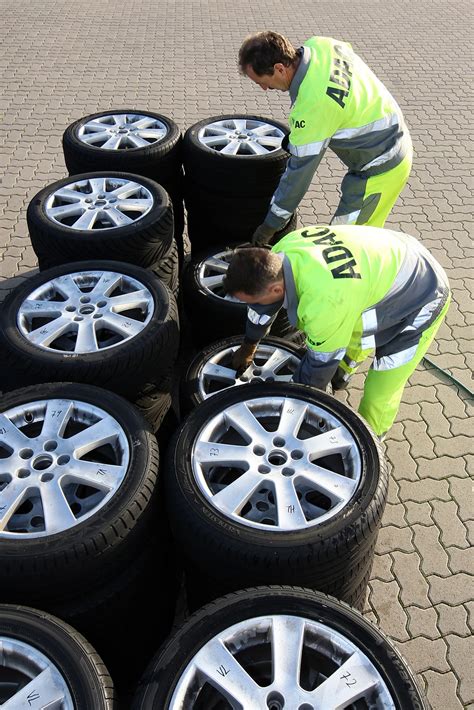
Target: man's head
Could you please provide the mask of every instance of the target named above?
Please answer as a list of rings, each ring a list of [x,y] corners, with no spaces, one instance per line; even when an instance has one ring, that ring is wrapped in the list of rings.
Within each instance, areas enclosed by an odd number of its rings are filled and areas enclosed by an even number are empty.
[[[285,289],[282,262],[278,255],[264,248],[242,248],[235,251],[223,282],[224,287],[227,293],[246,303],[267,305],[281,301],[284,297]]]
[[[247,76],[264,90],[275,89],[282,91],[288,91],[299,62],[299,57],[297,51],[283,35],[272,31],[265,31],[248,36],[244,41],[239,51],[239,66],[241,73]]]

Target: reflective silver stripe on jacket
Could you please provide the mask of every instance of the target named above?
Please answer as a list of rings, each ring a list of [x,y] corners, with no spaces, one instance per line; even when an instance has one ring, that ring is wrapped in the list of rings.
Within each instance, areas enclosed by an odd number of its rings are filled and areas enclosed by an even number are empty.
[[[379,371],[391,370],[406,364],[412,360],[418,347],[418,343],[408,348],[395,354],[386,355],[377,359],[375,357],[372,365],[372,369]]]
[[[306,157],[312,155],[317,155],[323,151],[329,144],[331,138],[328,138],[323,140],[302,145],[297,146],[291,143],[288,144],[288,151],[293,155],[297,157]]]
[[[400,150],[400,143],[398,140],[392,148],[360,168],[360,171],[366,171],[372,168],[386,163],[399,154]]]
[[[263,325],[267,324],[270,320],[271,316],[265,314],[261,315],[254,310],[248,307],[247,312],[248,319],[254,324],[259,325]]]
[[[346,128],[338,130],[332,137],[333,139],[349,139],[372,132],[384,130],[400,123],[400,116],[395,112],[373,122],[356,128]]]
[[[348,214],[335,216],[331,221],[331,225],[348,225],[355,224],[360,214],[361,210],[357,210]]]
[[[438,308],[443,299],[441,298],[437,298],[423,306],[423,307],[416,316],[412,324],[404,328],[402,332],[410,331],[411,330],[415,331],[419,329],[422,325],[431,320],[433,312]]]
[[[346,352],[346,348],[342,348],[335,351],[329,352],[322,352],[316,351],[308,347],[306,352],[311,359],[318,363],[325,364],[331,361],[336,360],[340,361],[344,356]]]
[[[280,207],[274,202],[272,202],[271,205],[270,209],[273,213],[279,217],[286,218],[290,218],[292,213]]]
[[[361,349],[364,350],[369,350],[375,348],[375,334],[377,331],[378,322],[377,321],[377,316],[375,308],[372,308],[365,311],[361,314],[362,326]]]

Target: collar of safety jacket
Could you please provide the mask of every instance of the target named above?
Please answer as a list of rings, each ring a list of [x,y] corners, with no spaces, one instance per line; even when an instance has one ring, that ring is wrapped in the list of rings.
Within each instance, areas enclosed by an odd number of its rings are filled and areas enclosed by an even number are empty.
[[[311,57],[311,51],[309,47],[303,46],[298,51],[301,57],[299,64],[289,88],[291,103],[293,105],[296,99],[301,84],[306,75],[309,65]]]
[[[292,326],[296,326],[297,322],[297,310],[298,304],[296,288],[293,274],[290,261],[286,255],[281,252],[277,254],[282,259],[285,284],[285,292],[283,306],[287,311],[288,320]]]

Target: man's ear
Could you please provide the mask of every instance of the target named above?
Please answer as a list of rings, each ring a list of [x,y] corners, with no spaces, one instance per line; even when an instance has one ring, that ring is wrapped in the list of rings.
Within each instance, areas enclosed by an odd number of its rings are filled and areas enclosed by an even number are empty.
[[[277,63],[273,65],[274,72],[275,72],[281,75],[284,74],[286,68],[284,64],[282,63]]]

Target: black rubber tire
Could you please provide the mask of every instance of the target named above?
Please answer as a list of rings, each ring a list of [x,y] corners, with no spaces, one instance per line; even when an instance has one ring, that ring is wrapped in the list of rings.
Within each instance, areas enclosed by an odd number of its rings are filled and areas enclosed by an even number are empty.
[[[247,316],[247,306],[242,303],[230,301],[208,293],[201,285],[199,279],[199,271],[202,261],[211,256],[235,248],[238,244],[230,244],[225,246],[210,248],[192,257],[184,269],[181,284],[183,295],[184,307],[189,320],[195,344],[201,347],[209,344],[219,339],[244,333]],[[285,311],[282,307],[270,329],[270,334],[302,345],[305,339],[303,334],[290,325]]]
[[[142,385],[148,383],[159,382],[175,360],[179,345],[179,325],[176,302],[171,292],[153,272],[130,264],[108,261],[85,261],[55,267],[29,278],[10,293],[0,309],[0,390],[7,391],[26,385],[58,380],[96,384],[133,399]],[[17,324],[17,314],[22,302],[34,289],[54,278],[70,273],[88,270],[110,270],[134,277],[149,289],[154,299],[155,311],[150,321],[137,336],[111,348],[100,350],[96,353],[74,354],[42,349],[30,343],[21,333]]]
[[[204,145],[198,140],[198,133],[204,126],[212,122],[241,117],[263,121],[276,126],[286,134],[290,133],[288,126],[278,121],[251,115],[235,114],[227,114],[208,118],[198,122],[186,130],[183,141],[183,160],[186,178],[201,186],[202,190],[208,190],[213,193],[238,197],[270,197],[286,167],[288,153],[282,148],[265,155],[226,155]]]
[[[226,586],[268,584],[298,584],[345,597],[354,591],[372,563],[370,554],[376,539],[386,501],[388,484],[388,470],[380,445],[361,417],[342,403],[327,394],[302,385],[280,383],[267,385],[251,384],[244,388],[233,387],[216,394],[201,404],[186,418],[171,443],[167,453],[165,483],[169,517],[177,542],[187,558],[206,576],[219,580]],[[333,414],[348,428],[358,447],[361,460],[361,475],[358,487],[341,513],[313,527],[289,532],[261,530],[242,524],[223,514],[208,501],[200,490],[192,471],[192,452],[201,428],[218,412],[234,404],[263,396],[287,396],[315,404]]]
[[[141,681],[132,705],[132,710],[169,710],[172,697],[177,684],[187,666],[202,647],[214,637],[234,625],[249,619],[274,615],[300,616],[324,625],[341,634],[361,650],[375,667],[382,677],[392,698],[395,710],[429,710],[429,705],[418,686],[413,673],[398,651],[384,634],[355,610],[327,596],[296,587],[276,587],[267,586],[254,589],[245,589],[215,601],[191,616],[167,642],[151,661]]]
[[[10,605],[0,605],[0,635],[21,641],[39,650],[52,661],[66,681],[76,710],[114,710],[116,706],[114,698],[114,686],[107,669],[95,650],[81,634],[58,618],[44,612],[26,606]],[[30,698],[29,704],[33,709],[36,699]]]
[[[0,412],[28,402],[55,398],[87,401],[110,413],[123,429],[130,447],[130,458],[125,478],[113,497],[94,515],[63,532],[24,540],[8,538],[2,539],[0,547],[0,567],[2,571],[2,584],[0,590],[0,602],[13,602],[41,604],[44,599],[51,604],[80,595],[82,589],[102,583],[124,567],[142,546],[154,518],[158,501],[157,485],[159,462],[158,445],[149,425],[134,407],[116,395],[100,388],[68,383],[57,383],[25,388],[3,396],[0,400]]]
[[[244,210],[237,200],[229,199],[226,207],[212,196],[208,204],[203,199],[202,204],[192,202],[187,204],[188,214],[188,234],[193,249],[204,249],[214,244],[222,244],[223,239],[240,244],[251,241],[252,236],[258,226],[263,223],[269,208],[270,195],[268,200],[261,200],[260,205],[252,209],[247,209],[247,204]],[[273,236],[270,241],[271,245],[298,228],[297,212],[295,212],[286,225]]]
[[[167,255],[162,259],[149,267],[170,290],[177,301],[179,295],[179,260],[178,245],[174,239]]]
[[[165,257],[171,246],[174,228],[172,203],[165,189],[156,182],[148,178],[129,173],[104,171],[99,173],[92,172],[74,175],[76,181],[100,177],[125,179],[138,182],[149,190],[155,201],[149,213],[130,225],[109,229],[77,230],[58,224],[46,216],[46,202],[52,193],[62,187],[72,182],[70,177],[55,182],[42,189],[30,202],[27,211],[27,221],[32,245],[40,263],[55,265],[87,259],[110,259],[146,267]]]
[[[182,140],[180,130],[176,123],[166,116],[148,111],[129,109],[105,111],[89,115],[77,120],[67,127],[63,135],[62,142],[65,162],[70,175],[91,171],[114,170],[129,172],[148,177],[160,183],[170,185],[181,171],[181,157]],[[109,150],[83,143],[78,136],[78,132],[83,125],[89,121],[106,115],[121,114],[125,113],[149,116],[159,120],[167,126],[168,131],[166,136],[161,140],[146,147],[121,150]]]
[[[181,380],[181,402],[182,410],[187,413],[203,402],[199,389],[199,380],[203,368],[210,358],[214,356],[221,351],[227,348],[240,346],[243,340],[243,336],[233,336],[213,343],[205,348],[196,355],[188,365]],[[301,358],[305,350],[299,346],[286,340],[279,338],[269,336],[262,340],[261,345],[266,344],[286,349],[296,356]]]
[[[159,430],[163,421],[172,405],[172,395],[173,375],[172,368],[168,373],[164,375],[161,381],[155,384],[151,383],[144,385],[133,399],[134,404],[150,424],[153,432],[157,433]]]

